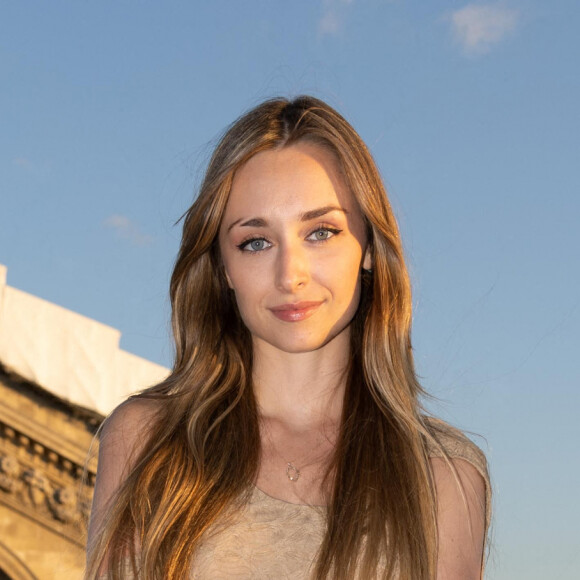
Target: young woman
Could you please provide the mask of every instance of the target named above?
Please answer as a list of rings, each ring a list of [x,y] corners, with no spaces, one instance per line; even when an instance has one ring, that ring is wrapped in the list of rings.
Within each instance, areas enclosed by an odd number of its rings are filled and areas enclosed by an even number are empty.
[[[98,473],[89,533],[87,578],[202,579],[344,579],[467,580],[481,578],[489,513],[489,487],[484,456],[463,434],[423,413],[420,402],[423,391],[415,376],[410,338],[411,293],[398,230],[377,169],[367,148],[352,127],[326,103],[310,97],[268,100],[235,121],[216,147],[198,197],[185,216],[182,243],[171,281],[172,316],[176,353],[173,371],[166,381],[128,400],[106,420],[101,435]]]

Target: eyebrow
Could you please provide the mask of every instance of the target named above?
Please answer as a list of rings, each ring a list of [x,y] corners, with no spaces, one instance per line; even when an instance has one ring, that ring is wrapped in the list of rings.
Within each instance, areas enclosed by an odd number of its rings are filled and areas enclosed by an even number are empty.
[[[347,210],[339,206],[330,205],[300,213],[299,220],[302,222],[310,221],[321,217],[333,211],[338,211],[344,214],[348,214]],[[257,217],[251,218],[242,222],[243,217],[235,221],[228,227],[227,232],[229,233],[233,227],[239,224],[242,227],[265,227],[269,224],[264,218]]]

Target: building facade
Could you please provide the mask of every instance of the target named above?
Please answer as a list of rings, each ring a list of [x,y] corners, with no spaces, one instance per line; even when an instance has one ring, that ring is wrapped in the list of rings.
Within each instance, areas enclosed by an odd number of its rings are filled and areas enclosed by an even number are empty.
[[[0,580],[82,580],[84,571],[86,535],[97,466],[98,442],[94,436],[105,416],[131,393],[162,380],[167,374],[167,369],[119,349],[120,331],[6,285],[6,268],[0,265]]]
[[[96,471],[96,454],[88,455],[95,432],[103,418],[100,414],[77,408],[54,396],[33,384],[0,368],[0,579],[24,580],[60,578],[73,580],[82,578],[87,524]]]

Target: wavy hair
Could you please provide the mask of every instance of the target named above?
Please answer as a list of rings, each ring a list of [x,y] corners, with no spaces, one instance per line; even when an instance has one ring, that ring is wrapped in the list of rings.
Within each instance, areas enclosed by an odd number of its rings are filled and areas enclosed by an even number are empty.
[[[238,313],[234,295],[228,288],[218,246],[218,233],[236,170],[257,153],[308,140],[332,152],[364,218],[373,261],[373,274],[363,273],[361,300],[352,323],[350,362],[339,437],[327,476],[330,480],[326,530],[312,574],[314,579],[395,578],[429,580],[435,577],[437,549],[436,500],[426,444],[434,439],[421,411],[420,399],[423,391],[415,375],[410,337],[411,315],[411,291],[398,228],[380,176],[369,150],[350,124],[324,101],[303,95],[291,101],[281,98],[265,101],[231,124],[215,148],[195,202],[185,215],[181,245],[170,284],[175,354],[173,371],[165,381],[136,397],[162,400],[146,446],[116,494],[98,538],[89,555],[87,572],[92,579],[104,561],[110,578],[122,578],[128,561],[136,578],[178,580],[188,577],[197,547],[211,526],[248,500],[260,463],[259,417],[252,387],[252,340]]]

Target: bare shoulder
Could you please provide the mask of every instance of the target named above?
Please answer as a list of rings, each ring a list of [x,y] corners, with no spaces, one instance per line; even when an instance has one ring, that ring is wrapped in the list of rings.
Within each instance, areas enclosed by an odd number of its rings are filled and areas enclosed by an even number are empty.
[[[432,437],[432,441],[427,442],[429,455],[432,460],[436,458],[451,459],[455,465],[469,464],[480,476],[484,483],[485,489],[486,520],[488,524],[491,513],[491,484],[487,458],[481,449],[470,439],[464,433],[441,420],[433,418],[426,418],[427,427]]]
[[[132,398],[119,405],[105,420],[100,435],[100,445],[106,449],[110,447],[121,447],[127,450],[140,444],[147,435],[150,428],[160,410],[161,402],[153,399],[137,398]]]
[[[457,580],[478,579],[482,577],[485,542],[490,514],[491,491],[486,458],[482,451],[460,431],[439,420],[429,419],[429,425],[434,441],[429,444],[430,461],[437,497],[439,546],[438,561],[438,580]]]
[[[484,479],[473,465],[461,459],[451,459],[452,467],[442,458],[432,458],[431,463],[437,495],[438,553],[437,580],[479,580],[482,576],[485,547],[486,525],[486,487]]]
[[[133,467],[136,459],[150,438],[150,430],[156,422],[161,406],[161,402],[157,400],[141,398],[135,398],[128,400],[115,409],[105,421],[101,430],[99,446],[99,459],[97,473],[97,485],[106,478],[108,488],[112,483],[116,488],[122,479],[127,476]]]
[[[149,440],[151,426],[155,424],[161,406],[160,402],[152,399],[134,398],[125,402],[115,409],[105,421],[100,432],[99,443],[99,454],[95,487],[89,527],[89,545],[97,533],[116,493],[135,465],[135,460],[142,451]]]

